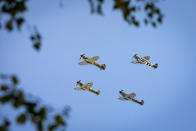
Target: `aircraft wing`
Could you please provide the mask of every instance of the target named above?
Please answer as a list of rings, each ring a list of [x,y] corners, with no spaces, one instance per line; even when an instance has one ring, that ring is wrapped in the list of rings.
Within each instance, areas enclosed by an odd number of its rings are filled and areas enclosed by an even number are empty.
[[[136,97],[136,93],[129,93],[128,96],[132,97],[130,98],[135,98]]]
[[[92,87],[93,86],[93,82],[89,82],[91,83],[84,84],[82,87],[86,89],[88,89]]]
[[[95,57],[88,58],[88,61],[91,63],[93,63],[99,59],[99,56],[93,56]]]
[[[96,61],[99,59],[99,56],[96,56],[92,57],[93,60]]]
[[[77,64],[82,65],[87,65],[91,64],[85,61],[81,61],[83,62],[80,62]]]
[[[93,86],[93,82],[90,82],[86,84],[89,88]]]
[[[150,58],[150,56],[144,56],[143,58],[147,60],[151,59]]]
[[[86,89],[79,87],[73,88],[76,90],[81,90],[82,91]]]

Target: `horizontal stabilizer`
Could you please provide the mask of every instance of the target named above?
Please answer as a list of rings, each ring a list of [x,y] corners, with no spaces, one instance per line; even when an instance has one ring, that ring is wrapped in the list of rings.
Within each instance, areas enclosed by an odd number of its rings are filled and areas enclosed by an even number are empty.
[[[126,99],[123,97],[119,96],[118,99],[121,100],[125,101]]]
[[[135,60],[133,61],[131,61],[131,63],[136,64],[140,63],[139,62]]]

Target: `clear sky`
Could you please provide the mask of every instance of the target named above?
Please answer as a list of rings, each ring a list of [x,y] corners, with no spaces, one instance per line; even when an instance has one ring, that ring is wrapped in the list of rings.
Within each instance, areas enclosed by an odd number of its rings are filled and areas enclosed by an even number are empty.
[[[29,9],[25,16],[29,23],[37,26],[43,38],[43,45],[40,52],[36,52],[32,47],[29,38],[29,33],[24,25],[23,31],[9,33],[3,30],[0,31],[0,72],[8,74],[17,74],[20,79],[20,86],[27,92],[39,97],[46,103],[60,109],[65,105],[69,105],[71,109],[67,130],[72,131],[118,131],[122,130],[147,131],[196,131],[196,126],[195,122],[196,120],[196,85],[195,53],[196,45],[196,29],[195,25],[196,21],[196,1],[192,0],[166,0],[161,2],[160,6],[163,12],[166,16],[162,24],[155,29],[150,26],[143,25],[138,28],[129,25],[123,20],[120,12],[112,10],[112,2],[106,1],[103,6],[104,16],[91,15],[88,0],[76,0],[68,1],[64,0],[64,8],[59,8],[59,1],[37,0],[32,0],[28,3]],[[101,71],[93,66],[78,66],[79,55],[83,53],[90,57],[98,55],[100,58],[97,63],[106,64],[106,71]],[[134,52],[141,56],[150,55],[152,63],[159,63],[158,69],[154,69],[144,65],[140,65],[130,64],[131,56]],[[85,83],[92,81],[94,82],[93,89],[102,91],[99,96],[88,92],[81,92],[73,90],[78,79]],[[135,92],[138,100],[144,99],[144,107],[132,102],[118,100],[119,92],[122,88],[127,93]],[[22,126],[13,127],[14,131],[30,130],[28,124],[24,129]]]

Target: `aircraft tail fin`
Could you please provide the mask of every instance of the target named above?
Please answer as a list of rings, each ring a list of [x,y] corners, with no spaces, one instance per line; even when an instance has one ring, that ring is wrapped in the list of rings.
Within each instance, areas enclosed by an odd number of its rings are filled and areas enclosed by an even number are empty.
[[[99,95],[100,94],[100,90],[98,90],[96,94]]]
[[[93,91],[93,94],[94,92],[97,96],[98,95],[100,94],[100,90],[96,91]]]
[[[141,100],[140,104],[143,105],[144,105],[144,100]]]
[[[119,96],[118,99],[121,100],[125,101],[125,99],[123,97]]]
[[[103,64],[100,66],[102,70],[105,70],[106,69],[106,65],[104,64]]]
[[[157,63],[151,66],[156,69],[157,67],[158,69],[158,64]]]

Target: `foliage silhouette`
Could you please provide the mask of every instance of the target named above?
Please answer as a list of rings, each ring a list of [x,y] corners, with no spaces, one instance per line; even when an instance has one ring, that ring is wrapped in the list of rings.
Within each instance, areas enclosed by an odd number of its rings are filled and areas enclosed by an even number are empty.
[[[16,110],[20,108],[24,108],[25,110],[17,116],[16,121],[19,124],[24,124],[28,121],[29,121],[36,127],[38,131],[42,131],[48,129],[49,131],[53,131],[57,129],[62,128],[65,130],[66,124],[66,120],[65,120],[68,116],[70,109],[67,105],[62,112],[58,113],[54,113],[49,110],[51,110],[49,106],[45,105],[42,104],[36,101],[29,100],[28,98],[28,94],[21,90],[17,88],[19,82],[17,77],[14,75],[10,76],[1,74],[0,77],[1,81],[5,81],[9,80],[11,82],[4,84],[5,83],[1,84],[0,82],[0,105],[3,105],[8,104],[12,105],[13,109]],[[3,122],[0,126],[0,130],[3,131],[9,130],[9,127],[11,123],[7,117],[3,117],[5,118],[0,118],[4,121]]]
[[[140,26],[140,21],[136,19],[136,13],[142,9],[145,13],[146,15],[144,19],[143,20],[146,25],[149,23],[154,27],[157,27],[157,24],[161,24],[163,20],[163,16],[164,16],[161,11],[156,5],[157,1],[153,0],[114,0],[113,10],[119,10],[122,12],[124,20],[129,24],[138,27]],[[1,12],[0,10],[1,17],[6,16],[10,18],[4,21],[0,18],[0,30],[3,27],[10,32],[14,30],[14,26],[16,26],[18,30],[21,30],[21,27],[27,22],[24,17],[23,14],[29,9],[26,5],[28,1],[29,0],[0,0],[0,6]],[[102,7],[104,0],[88,0],[89,3],[91,8],[91,13],[96,13],[101,15],[103,14]],[[32,41],[34,49],[38,51],[39,51],[42,43],[41,41],[41,37],[40,33],[36,30],[32,33],[31,32],[30,40]]]
[[[1,30],[4,26],[4,30],[5,29],[10,32],[17,28],[18,31],[20,31],[22,26],[27,22],[24,17],[23,15],[27,10],[28,9],[26,5],[28,1],[29,0],[0,0],[0,11],[1,17],[8,17],[8,19],[3,21],[3,19],[0,19],[0,28]],[[35,37],[37,39],[35,40],[29,39],[32,40],[33,45],[34,49],[38,51],[40,50],[41,40],[40,34],[36,29],[35,32],[31,33],[30,39],[31,37]],[[38,34],[39,38],[38,40],[37,36]]]
[[[149,23],[151,23],[152,26],[155,27],[158,25],[156,24],[161,24],[163,20],[163,16],[164,16],[161,11],[156,5],[156,3],[159,1],[147,0],[114,0],[114,4],[113,9],[115,10],[119,10],[122,12],[124,20],[129,24],[134,26],[139,27],[140,23],[140,21],[136,19],[136,13],[142,10],[144,11],[145,15],[145,16],[143,19],[143,20],[146,25]],[[96,13],[102,15],[103,13],[102,9],[102,5],[104,2],[104,0],[88,0],[91,8],[91,13]],[[96,4],[96,8],[95,6]]]

